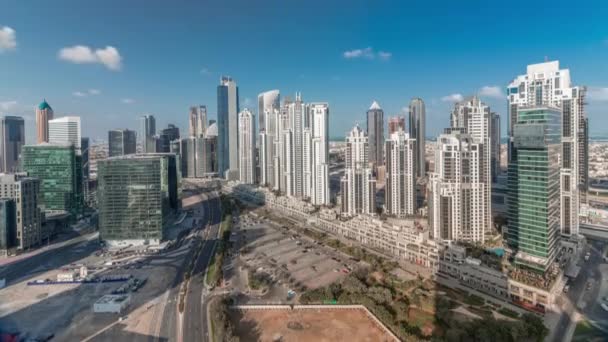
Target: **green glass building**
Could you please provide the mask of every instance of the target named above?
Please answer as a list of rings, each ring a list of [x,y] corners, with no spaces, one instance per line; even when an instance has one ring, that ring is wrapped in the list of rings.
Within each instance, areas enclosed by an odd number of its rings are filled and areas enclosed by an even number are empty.
[[[175,154],[141,154],[121,156],[109,158],[98,162],[98,197],[100,237],[114,245],[124,245],[131,244],[136,245],[159,244],[165,237],[168,216],[178,208],[178,183],[179,179],[178,160]]]
[[[15,200],[8,198],[0,198],[0,256],[5,256],[8,254],[8,250],[17,246],[17,234],[16,211]]]
[[[41,180],[41,206],[45,212],[53,213],[56,212],[67,212],[74,218],[82,213],[83,207],[82,178],[81,156],[77,156],[74,145],[53,145],[46,143],[37,145],[28,145],[23,147],[22,152],[22,167],[23,171],[27,172],[28,176],[37,178]]]
[[[560,186],[559,181],[560,169],[559,160],[561,136],[561,126],[560,122],[561,112],[559,108],[543,106],[544,107],[520,108],[517,113],[517,121],[514,127],[514,149],[508,171],[508,232],[506,237],[509,246],[514,252],[516,265],[540,272],[545,272],[555,258],[558,240],[560,213]]]

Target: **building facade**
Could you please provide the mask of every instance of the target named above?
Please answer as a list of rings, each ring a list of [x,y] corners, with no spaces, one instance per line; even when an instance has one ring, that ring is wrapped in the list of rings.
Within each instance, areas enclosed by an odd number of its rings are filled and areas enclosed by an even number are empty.
[[[161,130],[156,141],[156,152],[161,153],[169,153],[171,149],[170,147],[172,141],[179,140],[180,136],[179,128],[172,124],[168,124],[167,128]]]
[[[312,103],[308,106],[311,126],[310,131],[310,136],[312,140],[310,144],[311,178],[311,185],[310,198],[312,205],[330,205],[329,172],[329,105],[326,103]]]
[[[53,110],[49,104],[44,100],[39,105],[36,110],[36,119],[37,139],[37,143],[49,142],[49,132],[48,121],[53,119],[53,114],[54,114]]]
[[[73,145],[79,155],[81,151],[81,124],[80,117],[74,116],[67,116],[54,119],[48,121],[49,133],[49,143],[56,145]]]
[[[355,216],[359,214],[376,215],[375,193],[376,187],[376,180],[373,176],[372,165],[369,161],[368,155],[370,152],[368,136],[358,125],[354,127],[346,138],[345,167],[345,173],[341,180],[341,211],[343,216]]]
[[[404,218],[416,214],[417,207],[416,194],[416,175],[417,169],[415,164],[416,144],[415,139],[410,138],[408,133],[405,133],[403,129],[399,128],[399,130],[391,134],[385,144],[386,158],[386,177],[385,200],[385,212],[389,215]]]
[[[1,118],[0,119],[0,172],[16,172],[19,167],[19,163],[22,147],[25,143],[24,119],[22,117],[14,116],[6,116]]]
[[[207,108],[203,104],[198,106],[194,106],[190,107],[189,118],[189,136],[192,137],[203,138],[207,127]]]
[[[98,162],[98,192],[100,238],[112,246],[135,245],[157,245],[166,237],[167,217],[178,208],[178,166],[175,154],[144,154],[142,155],[130,155],[110,158]]]
[[[491,155],[491,179],[492,183],[496,183],[501,172],[501,134],[500,115],[492,111],[490,119]]]
[[[239,158],[239,179],[242,183],[251,184],[255,183],[256,178],[255,173],[256,170],[255,165],[255,132],[254,128],[255,124],[255,117],[247,108],[239,113],[239,127],[238,125],[239,138],[238,142],[239,148],[238,154]]]
[[[399,131],[400,130],[406,131],[405,117],[403,116],[395,116],[390,118],[389,117],[388,126],[388,135],[389,137],[394,133]]]
[[[0,256],[7,256],[10,249],[15,248],[17,244],[16,235],[17,234],[16,219],[15,213],[16,213],[15,201],[11,198],[0,198]]]
[[[109,131],[108,136],[108,142],[109,144],[108,149],[109,157],[122,156],[120,155],[136,154],[136,143],[137,145],[136,135],[135,131],[130,130],[126,129],[118,129]]]
[[[277,118],[277,113],[280,107],[280,94],[279,90],[271,90],[258,95],[259,143],[259,157],[260,183],[266,186],[270,186],[275,183],[274,178],[275,173],[274,166],[274,160],[276,153],[276,149],[275,140],[277,132],[276,122]]]
[[[414,98],[410,101],[409,108],[409,136],[416,140],[416,147],[417,153],[416,153],[417,177],[426,177],[426,152],[425,135],[426,131],[425,127],[426,114],[424,101],[420,98]]]
[[[374,173],[375,173],[378,166],[384,165],[384,155],[383,151],[384,137],[384,112],[377,102],[374,101],[366,113],[367,121],[367,133],[369,152],[368,158]]]
[[[512,147],[508,173],[508,223],[507,242],[515,257],[515,264],[544,273],[556,257],[559,236],[560,186],[560,171],[561,111],[560,107],[545,106],[518,108],[517,121],[513,127]]]
[[[217,100],[218,151],[218,169],[221,177],[225,177],[228,179],[237,179],[239,166],[238,163],[238,113],[240,112],[239,105],[239,91],[235,81],[229,77],[223,76],[217,88]]]
[[[30,177],[20,174],[0,174],[0,198],[12,198],[15,202],[16,232],[16,246],[20,249],[25,250],[41,244],[44,236],[49,236],[43,233],[42,228],[40,204],[40,189],[41,183],[39,179]]]

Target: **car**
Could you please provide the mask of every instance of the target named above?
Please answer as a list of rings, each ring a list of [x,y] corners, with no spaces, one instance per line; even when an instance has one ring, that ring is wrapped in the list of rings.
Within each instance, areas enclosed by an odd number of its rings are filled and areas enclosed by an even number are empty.
[[[564,293],[568,293],[570,286],[568,285],[566,285],[563,290]]]
[[[608,305],[604,303],[601,304],[602,309],[605,309],[603,310],[608,311]]]

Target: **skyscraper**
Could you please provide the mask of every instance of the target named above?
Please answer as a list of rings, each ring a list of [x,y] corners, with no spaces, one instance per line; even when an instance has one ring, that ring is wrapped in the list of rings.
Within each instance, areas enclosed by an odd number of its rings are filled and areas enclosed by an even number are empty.
[[[400,131],[398,130],[402,130],[405,131],[406,127],[405,122],[405,117],[403,116],[396,116],[389,118],[388,125],[388,133],[389,137],[394,133]]]
[[[203,104],[199,106],[194,106],[190,107],[189,122],[189,137],[195,137],[201,138],[203,137],[207,127],[207,108]]]
[[[109,131],[108,136],[109,150],[108,148],[109,157],[122,156],[120,155],[136,154],[136,135],[135,131],[130,130],[126,129],[117,129]]]
[[[409,105],[409,136],[416,140],[416,147],[417,151],[415,164],[417,165],[417,177],[424,177],[426,174],[426,166],[425,133],[426,133],[425,126],[425,104],[421,98],[413,98]]]
[[[259,139],[259,145],[258,143],[260,158],[259,156],[260,182],[263,185],[267,185],[274,184],[274,158],[276,153],[274,141],[276,134],[276,118],[275,111],[278,111],[280,107],[280,94],[278,90],[271,90],[258,95]]]
[[[416,196],[416,173],[417,169],[415,163],[416,144],[414,139],[410,138],[408,132],[406,134],[400,126],[399,130],[391,134],[386,142],[386,183],[385,206],[387,214],[402,218],[416,214],[417,209]]]
[[[36,111],[36,116],[37,138],[37,143],[49,142],[49,132],[48,121],[53,119],[53,111],[49,104],[44,100],[39,105]]]
[[[358,214],[364,214],[373,215],[376,213],[375,198],[375,187],[376,183],[368,157],[370,150],[368,136],[358,125],[354,127],[346,138],[345,167],[345,173],[341,181],[341,210],[343,215],[350,216],[354,216]]]
[[[586,115],[584,110],[586,87],[572,86],[569,69],[560,69],[559,61],[551,61],[527,66],[527,73],[516,77],[508,86],[508,108],[509,112],[508,127],[510,139],[508,149],[510,162],[513,158],[514,125],[518,122],[518,109],[533,106],[554,106],[561,109],[562,134],[561,141],[561,152],[560,189],[561,199],[560,220],[561,234],[566,237],[579,235],[579,187],[583,182],[586,173],[585,162],[581,160],[581,156],[585,154],[586,146],[584,135],[586,122]]]
[[[13,116],[6,116],[0,119],[0,172],[15,172],[18,168],[22,147],[25,143],[24,122],[23,117]]]
[[[140,126],[139,137],[142,148],[142,153],[152,153],[156,152],[156,143],[155,139],[156,131],[156,126],[155,117],[152,115],[145,115],[140,117]]]
[[[498,113],[492,112],[491,115],[490,125],[491,127],[490,131],[491,147],[491,177],[492,183],[496,183],[498,175],[501,173],[500,165],[501,157],[501,138],[500,117]]]
[[[560,188],[560,169],[559,160],[561,133],[560,119],[562,112],[558,106],[542,106],[521,107],[517,108],[517,120],[512,127],[511,156],[508,173],[508,226],[507,241],[514,254],[516,264],[543,273],[551,265],[556,255],[559,234]]]
[[[384,112],[376,101],[374,101],[367,112],[367,135],[369,146],[369,162],[372,166],[372,169],[375,174],[376,168],[384,164],[383,146],[384,142]]]
[[[247,109],[245,109],[239,113],[239,141],[238,139],[239,147],[239,180],[244,183],[249,184],[255,183],[255,132],[254,128],[255,124],[254,119],[254,115]]]
[[[16,237],[17,233],[15,200],[8,198],[0,198],[0,256],[8,256],[8,251],[16,246]]]
[[[310,134],[312,141],[310,144],[311,178],[311,183],[310,200],[313,205],[330,205],[329,174],[329,105],[326,103],[312,103],[308,105],[308,111],[310,118]]]
[[[78,193],[82,188],[80,183],[82,180],[82,167],[80,163],[81,158],[77,157],[74,145],[53,145],[46,143],[37,145],[25,145],[22,150],[22,159],[23,169],[29,176],[37,178],[41,180],[40,190],[41,196],[41,203],[46,212],[67,212],[75,216],[82,210],[82,193]]]
[[[288,161],[293,164],[291,176],[291,185],[288,189],[292,190],[286,194],[299,198],[305,198],[304,186],[303,141],[304,128],[309,126],[309,123],[306,106],[302,100],[300,93],[296,93],[295,101],[288,104],[288,117],[290,121],[289,125],[292,135],[292,144],[291,159]]]
[[[59,145],[73,145],[75,148],[77,153],[80,154],[81,144],[81,124],[80,117],[74,116],[67,116],[54,119],[48,121],[49,133],[49,143]]]
[[[218,170],[221,176],[230,179],[237,179],[239,175],[238,154],[238,126],[239,100],[239,94],[237,85],[230,77],[222,76],[220,83],[217,88],[217,104],[218,108],[217,112],[218,136]]]
[[[429,180],[429,223],[431,235],[434,239],[447,240],[457,240],[483,244],[485,231],[488,227],[488,219],[489,199],[484,203],[488,185],[484,179],[483,173],[484,145],[476,142],[472,136],[466,133],[466,128],[450,128],[438,137],[435,153],[434,172],[430,173]]]
[[[172,124],[168,124],[168,128],[162,129],[156,141],[156,152],[161,153],[170,153],[170,146],[171,142],[180,138],[179,128]]]

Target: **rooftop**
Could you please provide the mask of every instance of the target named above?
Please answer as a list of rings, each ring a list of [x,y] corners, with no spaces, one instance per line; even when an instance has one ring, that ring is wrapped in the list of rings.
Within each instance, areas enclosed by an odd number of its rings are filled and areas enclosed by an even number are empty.
[[[43,102],[40,103],[38,107],[39,110],[45,110],[47,109],[52,110],[52,109],[48,103],[47,103],[45,99],[44,98]]]

